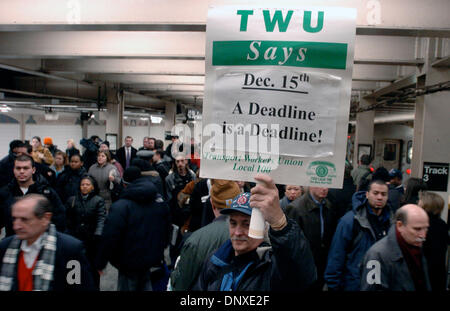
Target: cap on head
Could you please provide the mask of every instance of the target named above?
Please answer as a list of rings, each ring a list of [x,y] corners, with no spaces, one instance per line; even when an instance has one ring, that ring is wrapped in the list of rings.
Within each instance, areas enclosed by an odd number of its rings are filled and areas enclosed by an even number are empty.
[[[250,195],[252,195],[248,192],[247,192],[240,194],[234,198],[232,202],[230,207],[225,209],[221,210],[221,214],[230,214],[234,212],[239,212],[249,216],[251,216],[252,212],[252,207],[250,207]]]
[[[391,169],[389,172],[389,176],[392,178],[398,177],[396,178],[402,179],[402,172],[400,170],[396,169]]]
[[[43,141],[44,145],[53,145],[53,143],[52,138],[48,137],[44,137]]]
[[[211,179],[211,185],[210,194],[213,206],[220,209],[230,207],[232,201],[240,192],[239,186],[233,181],[217,179]]]

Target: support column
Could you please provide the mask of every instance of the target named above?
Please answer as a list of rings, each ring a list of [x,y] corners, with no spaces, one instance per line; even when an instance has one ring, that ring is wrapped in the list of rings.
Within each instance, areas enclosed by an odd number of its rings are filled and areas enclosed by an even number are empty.
[[[88,124],[89,120],[83,120],[81,121],[82,131],[82,137],[84,138],[88,138]]]
[[[123,91],[112,89],[112,91],[108,90],[107,99],[106,125],[106,133],[110,133],[117,134],[117,149],[122,145],[123,137],[123,128],[124,104],[124,100]]]
[[[356,117],[355,138],[354,146],[354,150],[353,167],[357,167],[360,155],[358,153],[358,145],[368,145],[372,146],[372,152],[371,156],[373,157],[375,151],[373,146],[374,128],[374,123],[375,111],[371,110],[372,111],[367,111],[358,113]],[[359,105],[361,108],[365,108],[375,103],[375,99],[365,99],[361,98]]]
[[[167,102],[165,106],[165,110],[164,127],[165,132],[167,131],[171,131],[173,126],[175,125],[176,119],[176,103],[171,102]],[[170,145],[170,141],[166,141],[166,147],[169,143]]]
[[[450,114],[450,106],[448,103],[448,92],[442,91],[417,97],[416,102],[416,113],[414,127],[414,141],[413,146],[412,169],[411,173],[412,177],[423,178],[423,162],[450,163],[450,145],[447,140],[450,134],[450,124],[447,119]],[[422,75],[418,81],[418,86],[428,86],[443,82],[450,80],[450,69],[447,67],[433,67],[432,63],[436,60],[435,55],[438,55],[435,50],[440,48],[437,40],[433,38],[429,38],[427,43],[426,56],[425,58],[426,62],[422,73],[426,74],[424,79]],[[450,181],[447,179],[448,183],[446,191],[437,191],[431,190],[441,195],[445,202],[444,208],[441,214],[443,220],[448,221],[448,208],[450,188]]]
[[[25,116],[22,112],[20,115],[20,140],[24,141],[25,139],[26,123]]]

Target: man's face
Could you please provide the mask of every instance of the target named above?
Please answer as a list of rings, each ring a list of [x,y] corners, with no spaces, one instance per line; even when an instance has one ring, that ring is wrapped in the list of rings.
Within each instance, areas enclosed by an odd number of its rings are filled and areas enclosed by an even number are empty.
[[[398,220],[396,224],[398,230],[405,241],[410,245],[418,247],[422,247],[424,241],[425,241],[429,225],[429,221],[426,214],[422,213],[408,212],[407,223],[406,225],[399,221]]]
[[[147,148],[152,150],[155,149],[155,140],[153,139],[148,139],[148,145],[149,147]]]
[[[33,174],[35,173],[35,169],[32,165],[31,161],[15,161],[14,169],[14,173],[16,180],[20,183],[25,183],[32,179]]]
[[[132,143],[133,143],[133,139],[131,138],[126,138],[125,141],[125,146],[127,147],[131,147]]]
[[[99,150],[102,151],[109,151],[109,147],[105,144],[103,143],[101,144],[100,145]]]
[[[21,240],[26,240],[30,243],[33,243],[41,234],[45,232],[50,222],[51,217],[51,213],[46,213],[42,218],[38,218],[34,213],[34,206],[36,205],[36,201],[33,199],[25,199],[13,205],[12,210],[13,228],[17,236]]]
[[[286,187],[285,194],[290,201],[294,201],[297,198],[302,194],[300,186],[291,185],[287,185]]]
[[[183,158],[177,158],[175,162],[176,162],[176,166],[178,171],[181,172],[185,170],[186,166],[186,160]]]
[[[369,191],[366,194],[370,207],[377,209],[381,209],[384,208],[387,202],[388,198],[388,185],[372,184]]]
[[[148,138],[144,138],[143,141],[143,147],[146,149],[148,149],[149,145],[148,140]]]
[[[70,162],[70,166],[72,170],[78,170],[82,167],[83,163],[80,158],[81,157],[76,156],[72,156]]]
[[[328,193],[328,188],[324,187],[310,187],[309,190],[310,194],[319,202],[326,198],[326,197]]]
[[[231,242],[236,255],[244,254],[254,250],[260,245],[263,239],[254,239],[249,237],[248,234],[250,222],[250,216],[238,212],[230,213],[229,230]]]

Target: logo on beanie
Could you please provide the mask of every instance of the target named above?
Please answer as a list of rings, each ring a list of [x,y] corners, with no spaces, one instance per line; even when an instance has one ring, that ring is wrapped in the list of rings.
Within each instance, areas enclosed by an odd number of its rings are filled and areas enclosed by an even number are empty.
[[[239,197],[237,201],[237,204],[241,205],[245,205],[247,202],[247,197],[244,195],[243,195]]]
[[[228,199],[225,201],[226,207],[227,208],[229,208],[230,207],[233,200],[234,199]]]

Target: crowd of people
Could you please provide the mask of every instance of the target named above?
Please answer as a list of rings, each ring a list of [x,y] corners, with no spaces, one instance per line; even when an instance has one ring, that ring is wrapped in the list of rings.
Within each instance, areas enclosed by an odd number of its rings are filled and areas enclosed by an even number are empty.
[[[0,241],[0,290],[99,290],[101,275],[109,261],[118,271],[117,289],[123,291],[184,291],[188,290],[211,291],[293,291],[359,291],[364,290],[447,291],[447,250],[449,243],[449,227],[440,217],[445,202],[438,194],[428,191],[426,183],[419,178],[410,178],[403,186],[401,170],[390,170],[380,167],[371,172],[369,156],[363,155],[355,168],[346,162],[342,189],[295,185],[278,185],[266,174],[255,175],[255,183],[199,178],[200,164],[199,147],[194,140],[183,145],[177,136],[172,136],[172,143],[164,149],[164,141],[146,136],[140,149],[133,148],[133,137],[127,136],[122,147],[113,152],[109,148],[109,142],[94,136],[80,141],[83,151],[69,138],[65,151],[59,150],[50,137],[33,137],[30,141],[12,140],[8,155],[0,161],[0,226],[5,229],[5,238]],[[250,219],[254,208],[260,209],[266,223],[265,236],[260,239],[249,237]],[[67,262],[76,261],[80,270],[70,283],[67,275]]]

